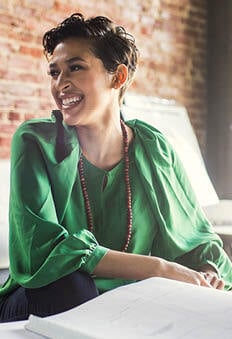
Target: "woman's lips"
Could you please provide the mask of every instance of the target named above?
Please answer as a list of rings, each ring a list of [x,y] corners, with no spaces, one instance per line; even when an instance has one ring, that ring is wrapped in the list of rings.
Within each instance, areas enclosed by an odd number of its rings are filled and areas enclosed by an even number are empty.
[[[81,96],[73,96],[71,97],[61,98],[62,107],[63,109],[67,109],[78,103],[82,100],[83,97]]]

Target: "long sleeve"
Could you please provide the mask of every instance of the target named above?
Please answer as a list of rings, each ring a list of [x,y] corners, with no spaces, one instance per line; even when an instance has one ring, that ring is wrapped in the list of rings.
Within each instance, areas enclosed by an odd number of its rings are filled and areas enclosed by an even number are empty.
[[[232,288],[232,263],[223,249],[221,239],[214,231],[197,200],[186,173],[178,156],[172,147],[163,135],[154,128],[142,122],[138,122],[139,128],[137,132],[140,140],[141,147],[137,147],[137,158],[141,160],[137,164],[139,171],[142,175],[143,184],[155,212],[157,222],[159,226],[158,231],[152,246],[151,255],[162,257],[170,261],[175,261],[196,269],[201,266],[207,263],[211,264],[218,272],[221,277],[226,281],[226,289]]]
[[[175,160],[174,163],[174,170],[178,181],[191,205],[193,208],[193,213],[189,214],[189,218],[192,223],[195,234],[189,236],[188,240],[191,244],[191,236],[193,240],[193,243],[200,233],[202,239],[201,243],[185,254],[177,259],[178,262],[187,266],[197,269],[205,264],[209,264],[216,269],[220,277],[222,277],[226,284],[225,289],[232,289],[232,265],[231,261],[223,249],[223,245],[222,241],[214,231],[212,226],[206,217],[195,196],[189,182],[184,169],[177,155],[174,153]]]
[[[91,272],[107,251],[107,249],[99,245],[93,235],[86,229],[79,226],[79,230],[75,233],[71,233],[59,222],[57,206],[51,176],[47,159],[52,151],[52,146],[48,139],[41,137],[41,141],[31,130],[29,124],[23,124],[14,135],[12,146],[11,175],[10,212],[10,254],[11,276],[17,283],[23,286],[33,288],[40,287],[49,283],[75,270],[80,269],[84,271]],[[34,124],[38,131],[39,125]],[[63,177],[63,182],[67,179]],[[64,199],[61,195],[60,199]]]

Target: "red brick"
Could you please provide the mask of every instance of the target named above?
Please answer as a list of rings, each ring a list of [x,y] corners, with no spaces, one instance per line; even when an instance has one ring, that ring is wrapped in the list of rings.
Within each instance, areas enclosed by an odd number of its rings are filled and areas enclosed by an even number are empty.
[[[0,148],[4,147],[6,148],[10,148],[11,142],[11,138],[10,140],[9,136],[3,137],[4,136],[0,136]]]
[[[191,8],[194,8],[205,12],[206,14],[207,12],[207,0],[190,0],[191,6]]]
[[[30,120],[36,117],[35,116],[35,115],[31,113],[27,113],[24,115],[24,119],[26,120]]]
[[[1,146],[0,151],[0,159],[9,159],[10,155],[9,147],[5,148],[2,148]]]
[[[35,9],[40,8],[44,8],[48,9],[53,7],[55,10],[55,6],[56,2],[55,0],[36,0],[30,1],[32,0],[27,0],[25,1],[28,7],[37,8]]]
[[[1,24],[4,24],[11,27],[11,28],[15,26],[19,27],[23,26],[24,19],[19,17],[18,15],[9,14],[9,13],[7,10],[6,13],[0,13],[0,20]]]
[[[30,47],[23,45],[21,46],[20,47],[20,53],[27,55],[33,56],[33,57],[37,58],[41,58],[43,54],[42,49],[43,48]]]
[[[15,108],[18,109],[23,108],[21,109],[29,110],[27,109],[33,110],[37,109],[39,106],[38,100],[34,100],[20,99],[16,99],[15,102]]]
[[[8,117],[10,121],[20,121],[20,114],[17,112],[9,112],[9,113]]]
[[[12,132],[13,134],[16,128],[16,125],[14,124],[4,123],[6,124],[1,124],[0,129],[0,134],[3,135],[12,135]]]

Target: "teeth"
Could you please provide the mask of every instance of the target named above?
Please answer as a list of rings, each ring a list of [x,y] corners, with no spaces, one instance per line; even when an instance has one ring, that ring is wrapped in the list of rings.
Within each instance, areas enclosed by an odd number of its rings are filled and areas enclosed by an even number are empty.
[[[77,102],[81,101],[81,96],[76,96],[78,97],[67,98],[62,100],[62,104],[65,105],[70,105]]]

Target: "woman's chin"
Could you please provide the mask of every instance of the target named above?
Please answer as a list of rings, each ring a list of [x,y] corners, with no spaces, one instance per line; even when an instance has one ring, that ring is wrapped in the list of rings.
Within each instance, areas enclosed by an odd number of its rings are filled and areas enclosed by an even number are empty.
[[[77,125],[78,121],[79,121],[79,117],[81,113],[80,104],[75,104],[77,105],[74,105],[68,109],[64,109],[63,106],[61,110],[63,117],[63,121],[66,125],[73,126]]]
[[[67,117],[63,115],[63,121],[66,125],[71,126],[75,126],[77,123],[77,121],[71,117]]]
[[[76,121],[74,121],[70,119],[63,119],[63,122],[68,126],[75,126],[79,123]]]
[[[76,125],[78,121],[78,119],[72,115],[67,113],[67,112],[62,111],[63,118],[63,122],[67,125],[72,126]]]

